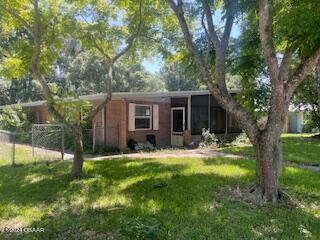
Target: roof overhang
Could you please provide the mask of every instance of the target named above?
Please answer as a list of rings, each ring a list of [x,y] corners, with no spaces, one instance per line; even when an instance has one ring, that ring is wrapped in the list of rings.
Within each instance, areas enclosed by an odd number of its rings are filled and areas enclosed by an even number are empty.
[[[176,98],[181,97],[185,97],[201,95],[208,95],[211,93],[207,90],[198,90],[196,91],[181,91],[159,92],[116,92],[112,94],[112,100],[130,99],[133,100],[145,99],[160,98],[166,98],[171,97]],[[69,102],[81,100],[89,101],[93,101],[104,100],[107,96],[107,94],[103,93],[99,94],[97,94],[80,96],[77,98],[70,97],[68,98],[64,98],[65,101]],[[21,103],[3,106],[0,106],[0,110],[6,107],[13,107],[18,105],[18,104],[22,106],[23,107],[34,107],[41,106],[45,105],[46,101],[42,100],[43,101],[38,101],[26,103]],[[230,90],[230,93],[235,93],[239,92],[239,90]]]

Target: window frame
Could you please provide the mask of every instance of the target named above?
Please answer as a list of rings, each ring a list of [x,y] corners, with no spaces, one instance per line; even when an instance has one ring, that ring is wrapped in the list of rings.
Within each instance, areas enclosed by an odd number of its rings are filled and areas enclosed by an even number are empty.
[[[135,110],[134,121],[134,125],[135,131],[146,130],[152,130],[153,111],[153,106],[150,104],[135,104]],[[150,111],[150,115],[148,116],[136,116],[136,108],[140,106],[141,107],[149,107]],[[136,119],[149,119],[150,127],[148,128],[137,128],[136,125]]]

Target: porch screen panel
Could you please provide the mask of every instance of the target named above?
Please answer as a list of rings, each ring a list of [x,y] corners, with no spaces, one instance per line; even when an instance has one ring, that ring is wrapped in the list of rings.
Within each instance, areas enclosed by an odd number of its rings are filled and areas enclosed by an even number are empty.
[[[226,112],[223,108],[219,107],[211,107],[210,110],[210,131],[214,133],[224,133],[226,129]]]
[[[191,110],[192,108],[191,115],[191,133],[195,135],[199,135],[202,134],[202,129],[205,128],[207,129],[209,126],[208,122],[209,118],[209,95],[204,95],[202,96],[192,96],[191,99]]]
[[[228,115],[228,132],[231,133],[237,133],[241,132],[241,130],[236,119],[229,114]]]

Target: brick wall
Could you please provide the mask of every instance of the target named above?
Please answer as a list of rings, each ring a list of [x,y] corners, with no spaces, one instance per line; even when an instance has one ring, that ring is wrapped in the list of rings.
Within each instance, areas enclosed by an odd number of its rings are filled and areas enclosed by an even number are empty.
[[[171,122],[171,110],[170,99],[166,99],[166,102],[140,101],[124,100],[111,100],[106,106],[106,108],[99,112],[94,119],[94,123],[96,126],[96,143],[99,144],[106,142],[106,145],[113,146],[117,146],[122,149],[126,148],[129,139],[133,139],[139,142],[146,142],[146,135],[155,135],[157,146],[160,147],[170,146]],[[150,105],[155,104],[159,104],[159,130],[144,130],[128,131],[128,119],[129,103],[144,104]],[[39,117],[40,123],[46,123],[48,120],[48,111],[46,106],[40,106],[34,107],[31,110],[39,113]],[[93,106],[95,106],[101,102],[101,101],[92,101]]]
[[[121,111],[121,107],[122,101],[120,100],[112,100],[107,104],[103,110],[98,113],[94,119],[95,128],[96,142],[98,144],[106,143],[106,145],[113,146],[118,146],[118,148],[120,143],[119,139],[120,131]],[[92,102],[93,106],[99,105],[98,104],[102,101],[96,101]]]
[[[128,117],[129,103],[143,104],[147,104],[151,105],[154,104],[158,104],[159,106],[159,130],[145,130],[127,131],[127,142],[129,139],[133,139],[136,141],[141,142],[145,142],[146,140],[146,136],[149,135],[155,135],[157,147],[161,147],[170,146],[171,122],[171,107],[170,102],[163,102],[165,103],[159,102],[155,102],[131,101],[127,101],[126,108],[127,108],[126,113],[127,111],[127,125],[128,123]]]
[[[26,107],[26,110],[31,112],[35,114],[35,115],[38,119],[37,118],[35,123],[34,121],[35,124],[38,123],[44,124],[47,123],[48,119],[48,110],[46,106],[36,106],[34,107]]]
[[[106,123],[105,133],[106,139],[106,145],[117,146],[121,149],[127,148],[127,143],[129,139],[133,139],[139,142],[145,142],[147,135],[156,135],[156,142],[158,147],[170,146],[171,113],[171,109],[170,102],[163,102],[139,101],[134,101],[128,100],[122,99],[124,100],[113,100],[106,105],[106,113],[105,111]],[[128,131],[128,120],[129,103],[144,104],[152,105],[153,104],[159,104],[159,130],[144,130]],[[96,117],[94,121],[96,122],[98,126],[102,126],[102,115],[101,117],[102,111]],[[96,141],[101,141],[102,139],[101,135],[96,133],[97,138]],[[93,102],[94,106],[100,102]]]

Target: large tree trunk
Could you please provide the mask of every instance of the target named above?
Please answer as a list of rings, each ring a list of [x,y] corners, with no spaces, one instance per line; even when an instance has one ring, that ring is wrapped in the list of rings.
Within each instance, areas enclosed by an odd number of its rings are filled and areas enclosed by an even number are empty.
[[[74,148],[73,150],[74,156],[72,168],[71,175],[73,178],[77,178],[81,177],[82,173],[83,163],[84,159],[83,144],[83,139],[82,134],[80,131],[73,136],[74,140]]]
[[[261,198],[267,202],[276,202],[280,197],[281,192],[278,183],[278,176],[280,168],[281,160],[281,150],[279,141],[280,139],[280,135],[271,136],[270,134],[262,134],[255,146],[256,154],[256,183],[251,191]]]

